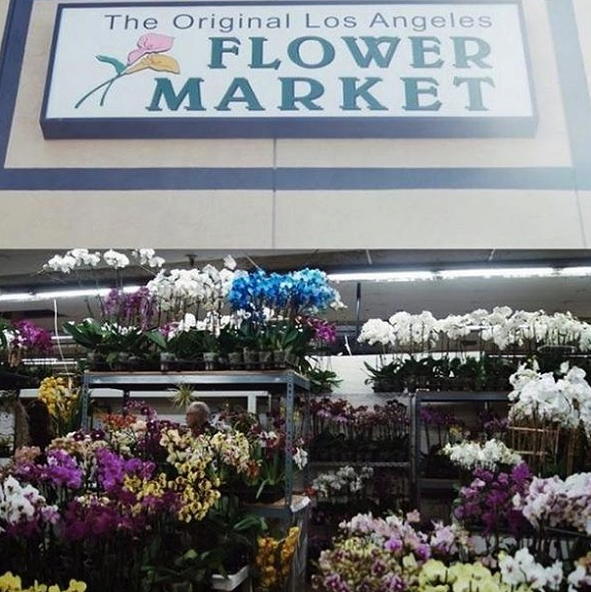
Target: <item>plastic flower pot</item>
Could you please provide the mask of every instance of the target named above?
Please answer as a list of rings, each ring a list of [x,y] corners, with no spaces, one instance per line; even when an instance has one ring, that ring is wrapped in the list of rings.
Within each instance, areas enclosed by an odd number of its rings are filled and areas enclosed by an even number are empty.
[[[257,351],[252,350],[245,348],[243,351],[245,369],[250,370],[254,370],[258,365],[259,355]]]
[[[128,366],[130,370],[135,371],[142,370],[143,366],[145,365],[143,360],[139,356],[131,355],[129,358],[128,362]]]
[[[99,365],[99,361],[100,355],[93,351],[91,351],[87,353],[86,359],[89,371],[90,370],[97,370]]]
[[[162,352],[160,355],[160,368],[162,372],[168,372],[171,368],[172,365],[176,359],[176,357],[174,354],[167,352]]]
[[[297,367],[299,362],[299,360],[298,356],[297,356],[291,352],[287,352],[285,360],[286,360],[286,365],[292,367]]]
[[[264,370],[272,368],[273,352],[269,351],[258,351],[259,362],[261,370]]]
[[[287,366],[287,352],[284,350],[274,350],[273,353],[273,364],[276,369],[285,369]]]
[[[284,497],[284,489],[283,485],[266,486],[259,496],[257,501],[258,503],[269,504],[276,502],[280,500]]]
[[[241,352],[232,352],[228,354],[228,361],[230,369],[235,370],[241,369],[243,365],[243,356]]]
[[[204,367],[205,371],[211,371],[215,370],[217,357],[217,352],[204,352],[203,355]]]
[[[119,352],[116,357],[116,359],[113,365],[115,370],[120,371],[127,370],[129,367],[129,361],[130,357],[129,353],[125,352]]]

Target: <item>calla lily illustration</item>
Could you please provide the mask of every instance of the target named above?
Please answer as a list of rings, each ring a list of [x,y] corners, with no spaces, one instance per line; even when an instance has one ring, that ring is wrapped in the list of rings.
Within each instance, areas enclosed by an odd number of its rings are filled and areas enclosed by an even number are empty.
[[[95,56],[98,61],[109,64],[115,69],[116,75],[94,88],[82,97],[74,107],[79,108],[87,99],[99,90],[104,88],[100,101],[100,106],[104,105],[108,92],[116,81],[125,76],[148,69],[160,72],[180,73],[180,66],[175,58],[164,53],[173,48],[174,38],[170,36],[156,33],[148,33],[140,37],[137,43],[137,48],[129,53],[126,64],[114,57],[102,55]]]
[[[155,33],[149,33],[140,37],[137,44],[138,49],[136,49],[129,53],[127,62],[129,66],[147,54],[156,53],[163,53],[172,49],[174,38],[169,36]]]

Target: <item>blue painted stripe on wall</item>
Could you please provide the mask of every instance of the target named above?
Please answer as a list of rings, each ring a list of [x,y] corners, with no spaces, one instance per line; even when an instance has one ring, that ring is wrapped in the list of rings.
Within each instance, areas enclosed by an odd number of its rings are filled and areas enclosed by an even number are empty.
[[[572,189],[573,180],[572,169],[568,168],[537,169],[533,168],[473,168],[383,169],[361,168],[347,169],[278,169],[277,174],[277,189],[292,190],[318,190],[407,189],[520,189],[565,190]]]
[[[273,168],[198,168],[194,169],[176,168],[149,169],[10,169],[0,173],[0,184],[7,189],[18,190],[69,190],[74,188],[78,190],[145,190],[240,189],[246,190],[273,189]]]
[[[554,45],[557,60],[562,97],[565,107],[566,122],[568,129],[573,163],[578,181],[588,184],[591,182],[591,98],[585,70],[585,64],[580,44],[575,12],[572,0],[548,0],[547,3],[553,37],[556,41]]]
[[[7,16],[7,29],[3,43],[4,54],[1,62],[2,68],[0,75],[0,164],[4,166],[12,121],[18,89],[32,6],[31,0],[12,0]]]
[[[241,190],[335,190],[424,189],[513,189],[568,190],[573,188],[573,168],[437,168],[419,169],[359,168],[241,168],[212,169],[133,169],[119,170],[68,169],[64,170],[48,169],[33,169],[7,170],[0,174],[0,184],[9,190],[67,190],[73,187],[80,190],[192,190],[226,189]]]

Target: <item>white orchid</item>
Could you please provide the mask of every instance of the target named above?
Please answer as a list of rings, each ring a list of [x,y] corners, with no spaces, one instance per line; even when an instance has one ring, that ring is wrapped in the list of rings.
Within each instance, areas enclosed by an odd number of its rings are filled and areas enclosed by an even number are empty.
[[[165,263],[165,259],[161,257],[157,256],[154,249],[146,248],[141,248],[143,249],[134,250],[132,254],[135,258],[139,260],[140,265],[145,265],[151,268],[162,268]]]
[[[293,456],[293,461],[299,470],[303,470],[308,463],[308,452],[301,447],[297,447],[295,452]]]
[[[127,267],[130,263],[129,258],[125,254],[116,251],[112,249],[110,249],[103,254],[103,259],[108,266],[117,269],[122,269]]]
[[[496,469],[500,464],[513,466],[519,464],[522,460],[521,456],[509,448],[502,442],[495,439],[491,439],[482,444],[475,442],[464,442],[453,445],[449,443],[442,449],[442,453],[448,456],[451,462],[466,470],[470,471],[476,468],[484,468],[492,470]]]
[[[526,547],[520,549],[512,556],[502,552],[499,557],[499,566],[502,581],[508,585],[517,587],[522,585],[526,585],[533,590],[558,590],[564,578],[562,564],[559,560],[552,565],[546,568],[537,562]]]

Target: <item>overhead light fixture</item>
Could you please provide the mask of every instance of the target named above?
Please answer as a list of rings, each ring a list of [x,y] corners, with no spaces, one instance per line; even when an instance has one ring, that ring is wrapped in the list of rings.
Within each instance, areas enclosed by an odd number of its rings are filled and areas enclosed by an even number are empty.
[[[12,293],[0,294],[0,302],[35,302],[48,300],[89,297],[107,296],[112,288],[95,288],[93,289],[78,289],[35,292],[23,293]],[[141,286],[126,286],[122,289],[124,293],[132,293],[138,290]]]
[[[463,269],[443,270],[438,272],[437,276],[442,279],[482,278],[523,278],[546,277],[551,277],[556,274],[556,270],[550,267],[534,267],[530,268],[491,268]]]
[[[399,271],[393,272],[386,271],[364,272],[341,273],[336,273],[328,274],[329,279],[336,282],[343,281],[381,281],[388,282],[390,281],[403,282],[424,281],[436,279],[436,274],[429,271]]]
[[[463,279],[482,279],[497,278],[516,279],[562,277],[591,277],[591,266],[576,266],[561,268],[541,267],[511,267],[469,268],[447,269],[436,271],[365,271],[328,273],[329,279],[336,282],[355,281],[360,282],[365,281],[388,282],[406,282],[432,280],[440,279],[444,280]]]
[[[563,268],[558,270],[558,274],[562,277],[586,277],[591,276],[591,267],[587,266],[580,266],[576,267],[569,267]]]

